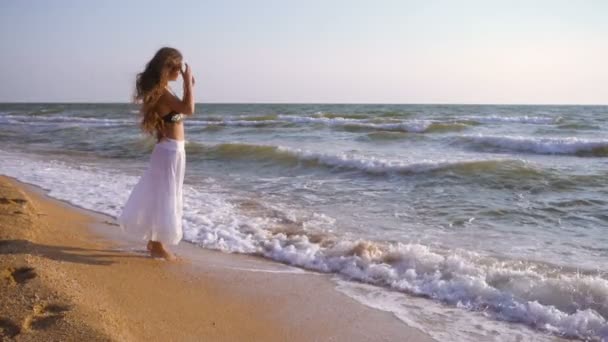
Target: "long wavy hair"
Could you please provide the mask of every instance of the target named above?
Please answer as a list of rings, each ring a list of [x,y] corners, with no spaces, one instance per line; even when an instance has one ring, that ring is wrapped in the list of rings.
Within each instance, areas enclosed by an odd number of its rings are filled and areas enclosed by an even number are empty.
[[[164,91],[168,83],[170,75],[181,68],[182,59],[182,54],[176,49],[168,47],[163,47],[157,51],[153,58],[146,65],[145,70],[137,75],[134,99],[134,103],[141,104],[140,111],[142,117],[140,126],[143,132],[156,137],[159,142],[163,136],[164,123],[157,109],[157,104]]]

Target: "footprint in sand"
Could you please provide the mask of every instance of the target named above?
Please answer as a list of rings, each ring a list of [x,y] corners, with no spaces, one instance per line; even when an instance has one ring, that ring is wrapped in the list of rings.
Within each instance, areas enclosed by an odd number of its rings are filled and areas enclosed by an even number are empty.
[[[27,203],[27,200],[23,199],[15,198],[11,199],[3,197],[1,198],[0,199],[0,204],[8,204],[12,203],[23,204]]]
[[[11,339],[15,337],[21,332],[21,328],[10,320],[9,319],[0,317],[0,340],[4,342],[4,338],[11,338]]]
[[[58,304],[47,304],[49,305],[36,304],[33,309],[33,313],[25,318],[20,326],[16,324],[9,319],[5,318],[0,318],[0,341],[4,341],[4,338],[15,338],[16,336],[31,330],[43,330],[51,327],[61,321],[64,317],[66,312],[70,310],[69,306]]]
[[[10,275],[9,276],[14,282],[18,284],[22,284],[26,283],[37,276],[37,274],[34,269],[35,268],[29,267],[21,267],[17,268],[11,268],[7,269]]]
[[[33,309],[33,314],[27,317],[24,321],[22,328],[24,330],[32,329],[39,330],[47,329],[62,320],[65,316],[65,312],[69,311],[70,307],[66,305],[56,304],[52,304],[44,305],[36,304]]]

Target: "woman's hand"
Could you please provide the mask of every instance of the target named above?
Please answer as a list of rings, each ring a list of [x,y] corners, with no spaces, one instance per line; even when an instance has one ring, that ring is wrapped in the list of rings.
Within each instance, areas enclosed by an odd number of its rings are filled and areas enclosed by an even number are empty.
[[[181,71],[182,75],[183,78],[185,82],[190,82],[190,83],[192,86],[196,83],[192,74],[192,70],[188,63],[184,63],[185,69]]]
[[[184,93],[183,98],[181,101],[181,104],[187,107],[181,111],[181,113],[190,115],[194,113],[195,103],[193,91],[193,87],[195,82],[194,78],[192,75],[192,70],[188,64],[184,62],[184,69],[182,72]]]

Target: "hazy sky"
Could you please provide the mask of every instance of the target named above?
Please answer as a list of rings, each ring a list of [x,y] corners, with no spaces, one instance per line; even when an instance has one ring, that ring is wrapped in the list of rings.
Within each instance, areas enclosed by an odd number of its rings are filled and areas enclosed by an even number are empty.
[[[432,1],[384,0],[312,0],[132,1],[0,0],[0,74],[0,102],[49,101],[126,102],[130,100],[135,76],[160,46],[178,47],[193,67],[197,81],[196,92],[197,102],[322,102],[345,103],[537,103],[608,104],[608,1],[534,0],[519,1],[465,0]]]

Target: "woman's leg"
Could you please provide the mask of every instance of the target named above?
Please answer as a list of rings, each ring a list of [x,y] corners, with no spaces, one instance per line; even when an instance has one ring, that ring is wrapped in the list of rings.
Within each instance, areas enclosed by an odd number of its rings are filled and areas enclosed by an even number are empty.
[[[175,255],[168,251],[161,242],[155,241],[149,241],[148,245],[150,246],[150,255],[153,257],[159,257],[171,261],[176,259]]]

